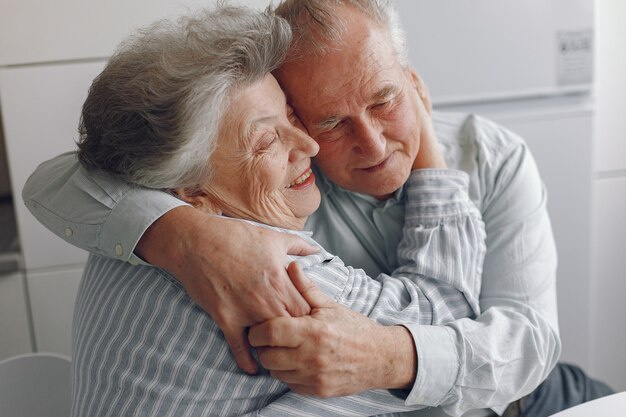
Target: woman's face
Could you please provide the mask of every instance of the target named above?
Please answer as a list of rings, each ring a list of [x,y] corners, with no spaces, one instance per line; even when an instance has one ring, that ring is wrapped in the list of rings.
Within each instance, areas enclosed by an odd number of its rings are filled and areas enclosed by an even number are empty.
[[[320,150],[317,144],[307,133],[289,105],[275,78],[268,74],[263,80],[235,92],[232,96],[220,129],[216,148],[211,159],[215,174],[214,179],[205,187],[206,194],[216,208],[226,215],[255,220],[275,226],[302,230],[307,217],[316,210],[320,202],[320,196],[311,167],[311,159]]]

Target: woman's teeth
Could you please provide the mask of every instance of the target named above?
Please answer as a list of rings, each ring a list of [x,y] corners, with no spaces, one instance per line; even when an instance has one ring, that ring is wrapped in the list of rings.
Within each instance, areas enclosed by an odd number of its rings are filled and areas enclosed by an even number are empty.
[[[290,188],[296,185],[298,185],[304,182],[310,177],[312,173],[312,169],[308,169],[307,171],[291,183],[289,184],[287,188]]]

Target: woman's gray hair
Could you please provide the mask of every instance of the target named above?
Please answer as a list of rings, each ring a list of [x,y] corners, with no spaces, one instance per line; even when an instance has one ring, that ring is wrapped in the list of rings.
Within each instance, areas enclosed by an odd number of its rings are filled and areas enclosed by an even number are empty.
[[[395,54],[400,64],[405,67],[408,65],[408,55],[406,43],[406,35],[402,27],[398,14],[390,0],[284,0],[277,6],[272,8],[273,12],[287,20],[291,26],[293,37],[289,58],[296,59],[310,53],[323,54],[333,49],[333,45],[341,44],[347,30],[346,22],[337,15],[336,10],[343,7],[353,7],[360,11],[366,16],[382,26],[387,30]]]
[[[291,33],[288,23],[275,15],[246,8],[219,6],[213,10],[203,10],[175,21],[160,21],[142,30],[121,44],[101,74],[94,80],[83,107],[80,125],[79,158],[84,166],[103,170],[128,182],[151,188],[162,189],[193,186],[209,180],[212,174],[209,160],[215,146],[221,121],[233,90],[257,82],[283,62],[291,40]]]

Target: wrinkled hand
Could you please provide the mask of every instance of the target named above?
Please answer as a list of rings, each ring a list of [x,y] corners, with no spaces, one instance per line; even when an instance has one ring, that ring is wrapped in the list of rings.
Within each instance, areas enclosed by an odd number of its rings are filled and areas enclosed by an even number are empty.
[[[191,298],[210,314],[222,331],[239,367],[249,373],[257,373],[257,364],[251,354],[246,334],[246,327],[277,317],[302,316],[310,312],[310,307],[293,285],[284,267],[285,254],[305,255],[317,252],[317,248],[310,246],[297,237],[254,226],[238,221],[210,216],[191,207],[180,207],[169,212],[156,221],[146,232],[139,243],[136,251],[143,259],[172,273],[181,283]]]
[[[414,87],[417,93],[416,106],[419,117],[420,129],[420,147],[412,168],[414,170],[418,169],[437,168],[446,168],[447,165],[439,148],[432,123],[432,105],[428,89],[419,75],[415,70],[411,70],[411,76]]]
[[[310,315],[296,318],[280,317],[252,327],[249,332],[249,339],[252,346],[256,347],[262,365],[270,371],[272,376],[288,384],[289,388],[299,394],[312,395],[324,398],[349,395],[375,388],[403,388],[411,384],[415,377],[416,367],[415,348],[408,330],[400,326],[385,327],[336,303],[319,291],[294,262],[289,265],[288,270],[292,280],[312,308]]]

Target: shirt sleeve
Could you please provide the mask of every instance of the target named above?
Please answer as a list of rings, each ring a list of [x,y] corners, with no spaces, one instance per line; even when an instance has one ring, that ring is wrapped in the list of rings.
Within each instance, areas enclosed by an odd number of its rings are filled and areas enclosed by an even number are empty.
[[[416,381],[406,403],[442,407],[447,414],[460,415],[470,409],[489,407],[500,414],[509,403],[533,391],[545,378],[557,362],[560,352],[556,306],[556,251],[546,206],[546,194],[533,159],[525,145],[520,144],[504,157],[506,162],[490,175],[494,178],[493,185],[485,186],[482,211],[487,234],[480,303],[483,313],[474,320],[461,318],[442,327],[407,325],[414,337],[419,363]]]
[[[27,181],[22,192],[24,203],[37,220],[58,236],[73,245],[96,254],[135,263],[145,263],[138,257],[133,252],[137,243],[147,228],[157,219],[170,210],[186,203],[164,192],[135,186],[96,171],[88,171],[81,166],[74,152],[61,155],[40,165]]]
[[[452,170],[425,170],[412,173],[407,186],[407,202],[403,235],[398,251],[401,265],[391,276],[382,274],[375,279],[368,277],[363,270],[345,266],[339,258],[316,264],[305,263],[305,272],[325,293],[344,305],[385,325],[414,324],[439,325],[459,317],[475,316],[480,313],[479,306],[480,279],[485,251],[485,233],[480,214],[468,197],[467,190],[469,180],[465,173]],[[359,416],[408,411],[423,408],[421,404],[409,404],[405,401],[406,391],[373,390],[355,395],[322,400],[303,396],[289,392],[258,412],[260,416],[317,416],[322,415]]]

